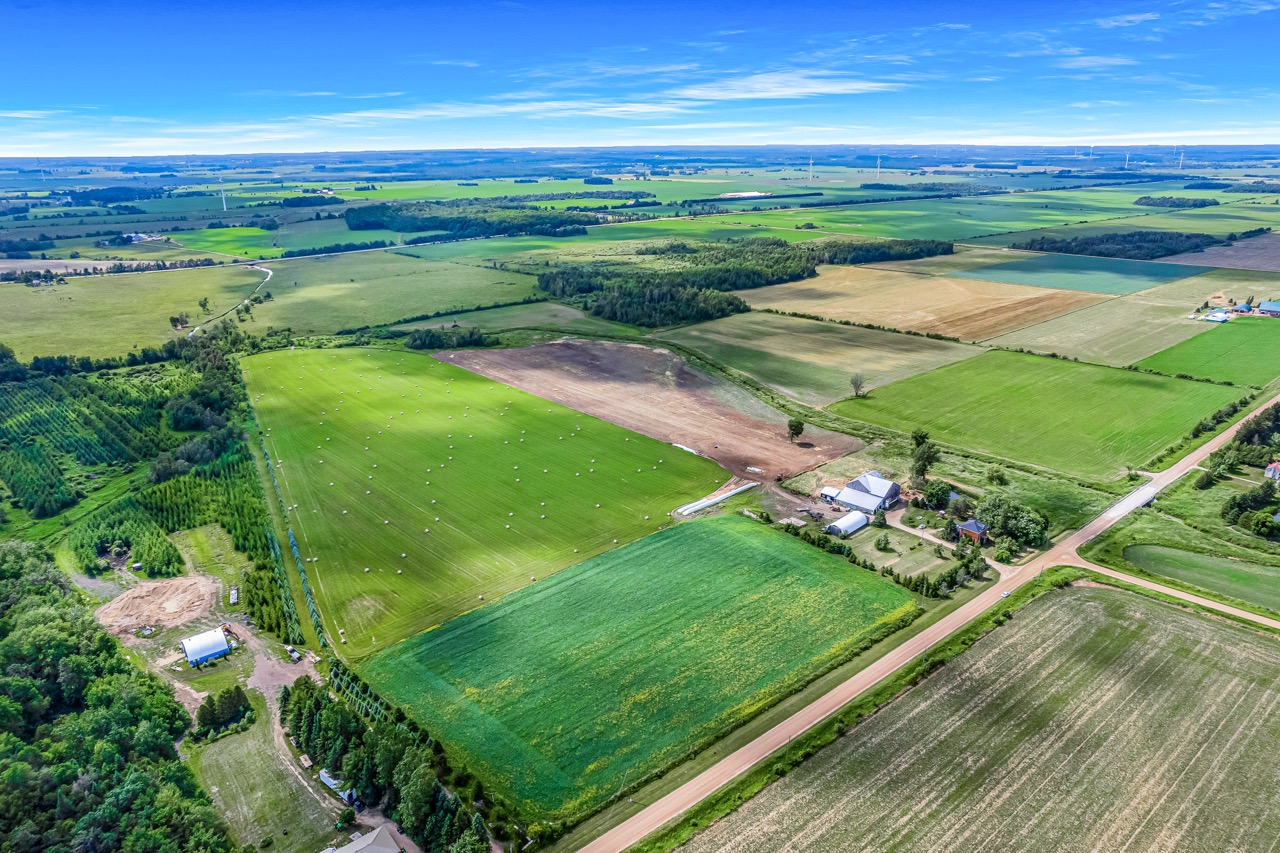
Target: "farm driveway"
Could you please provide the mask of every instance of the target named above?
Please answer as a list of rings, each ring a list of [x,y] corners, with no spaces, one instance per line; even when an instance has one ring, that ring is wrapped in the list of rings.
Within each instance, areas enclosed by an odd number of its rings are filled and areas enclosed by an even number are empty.
[[[615,853],[631,847],[764,761],[788,743],[834,715],[855,698],[916,659],[998,603],[1003,596],[1037,577],[1042,570],[1060,565],[1080,566],[1203,607],[1280,630],[1280,622],[1092,564],[1079,557],[1076,549],[1104,531],[1199,464],[1215,450],[1230,440],[1245,421],[1240,421],[1159,474],[1036,559],[1023,566],[996,566],[1001,574],[1000,580],[965,604],[910,639],[800,711],[665,796],[580,848],[585,853]],[[1280,401],[1280,394],[1253,407],[1254,413]]]

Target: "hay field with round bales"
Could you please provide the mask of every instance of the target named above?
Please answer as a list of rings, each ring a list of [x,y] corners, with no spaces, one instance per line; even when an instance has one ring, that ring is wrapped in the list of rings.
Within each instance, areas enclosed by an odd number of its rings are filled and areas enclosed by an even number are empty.
[[[1280,780],[1269,757],[1280,751],[1280,647],[1273,638],[1115,589],[1078,587],[1046,594],[929,678],[680,848],[689,853],[757,853],[797,850],[1176,850],[1191,853],[1271,849],[1280,833]]]
[[[901,430],[924,429],[936,439],[973,450],[1088,477],[1112,478],[1128,464],[1138,468],[1188,433],[1197,422],[1241,396],[1240,389],[1005,351],[993,351],[877,389],[865,397],[832,404],[831,411],[857,420]]]
[[[641,781],[714,739],[855,653],[866,642],[898,626],[917,610],[913,594],[877,575],[742,516],[721,516],[683,523],[579,565],[378,654],[361,665],[361,674],[384,695],[463,755],[488,789],[512,798],[523,813],[551,820],[583,814],[601,805],[624,785]]]
[[[715,463],[417,353],[348,348],[268,352],[242,360],[246,383],[266,441],[303,556],[327,630],[335,641],[345,635],[344,654],[356,659],[466,611],[562,569],[661,528],[671,510],[718,488],[729,476]]]
[[[751,307],[807,314],[954,337],[964,341],[985,340],[1102,301],[1108,297],[1082,291],[1049,289],[944,276],[927,276],[880,268],[823,266],[812,279],[739,292]]]
[[[663,332],[660,337],[684,344],[805,402],[821,406],[851,394],[850,375],[861,372],[869,389],[980,354],[981,348],[918,336],[759,312],[751,312]]]
[[[1265,386],[1280,375],[1280,318],[1260,317],[1236,317],[1226,323],[1139,361],[1136,366],[1174,375],[1184,374],[1203,379],[1230,381],[1242,385]]]

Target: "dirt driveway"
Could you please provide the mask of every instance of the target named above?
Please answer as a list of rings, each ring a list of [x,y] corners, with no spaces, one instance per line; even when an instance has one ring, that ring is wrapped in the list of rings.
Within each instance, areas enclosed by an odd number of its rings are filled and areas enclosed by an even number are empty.
[[[779,474],[789,476],[810,469],[861,447],[853,437],[808,427],[801,440],[793,445],[787,438],[786,417],[728,382],[699,372],[669,350],[637,344],[567,339],[526,348],[494,350],[469,350],[437,353],[437,358],[662,441],[687,447],[720,463],[737,477],[769,481]]]

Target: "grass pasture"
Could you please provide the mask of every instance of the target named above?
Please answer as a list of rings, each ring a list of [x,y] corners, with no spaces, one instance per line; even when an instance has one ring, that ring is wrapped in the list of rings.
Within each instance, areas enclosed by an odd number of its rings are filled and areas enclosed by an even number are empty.
[[[1237,317],[1226,323],[1139,361],[1136,366],[1170,374],[1186,374],[1202,379],[1225,380],[1244,385],[1264,386],[1280,375],[1280,319],[1265,317]]]
[[[1280,566],[1268,565],[1237,558],[1219,557],[1157,545],[1140,545],[1125,546],[1123,553],[1125,560],[1148,573],[1167,577],[1280,612]]]
[[[980,354],[980,348],[910,335],[766,313],[751,312],[665,332],[662,336],[693,348],[806,402],[823,405],[851,394],[849,380],[853,373],[862,372],[871,388]]]
[[[206,268],[67,279],[67,284],[33,288],[17,283],[0,283],[0,340],[13,347],[18,357],[25,360],[36,355],[77,354],[97,357],[122,355],[133,349],[145,346],[158,346],[187,332],[174,330],[166,318],[187,311],[195,324],[204,317],[197,304],[200,298],[209,297],[211,309],[220,312],[249,296],[264,277],[261,272],[243,266]]]
[[[1112,295],[1128,294],[1210,271],[1210,267],[1074,255],[1042,254],[951,273],[956,277],[1066,290],[1084,291]]]
[[[782,850],[1020,850],[1176,850],[1194,853],[1270,848],[1280,833],[1280,781],[1271,762],[1259,759],[1280,749],[1274,709],[1280,700],[1280,643],[1247,629],[1203,618],[1124,591],[1094,587],[1048,593],[929,678],[691,840],[682,850],[692,853],[759,853]]]
[[[536,293],[536,277],[527,274],[463,263],[429,262],[395,252],[370,251],[350,254],[296,258],[263,263],[276,272],[268,287],[275,297],[273,302],[254,309],[259,321],[292,328],[296,332],[332,333],[341,329],[388,323],[414,316],[518,301]]]
[[[823,266],[812,279],[738,292],[752,307],[810,314],[836,319],[949,336],[968,341],[985,340],[1101,301],[1107,297],[1087,292],[1047,289],[946,276],[920,275],[893,269]]]
[[[273,460],[287,505],[299,504],[290,519],[304,558],[318,558],[308,569],[328,631],[335,640],[345,628],[345,654],[357,659],[446,620],[525,585],[623,543],[658,530],[673,508],[709,493],[728,477],[715,463],[419,354],[358,349],[278,351],[242,360],[246,382]]]
[[[862,643],[915,610],[914,596],[882,578],[740,516],[721,516],[679,525],[579,565],[374,656],[360,667],[363,677],[461,753],[489,789],[511,797],[525,813],[551,819],[582,813],[602,804],[625,784],[646,778],[852,655]]]
[[[991,351],[979,356],[877,389],[865,398],[844,400],[831,406],[834,412],[857,420],[906,431],[922,427],[937,439],[963,447],[1058,470],[1093,477],[1111,477],[1127,465],[1140,466],[1187,433],[1196,422],[1241,395],[1238,389],[1004,351]]]

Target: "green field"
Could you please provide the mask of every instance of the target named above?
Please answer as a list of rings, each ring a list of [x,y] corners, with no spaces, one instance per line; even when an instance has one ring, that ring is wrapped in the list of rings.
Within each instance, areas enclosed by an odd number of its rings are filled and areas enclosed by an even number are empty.
[[[288,505],[299,504],[289,515],[304,558],[318,558],[307,567],[327,629],[335,641],[345,629],[346,655],[358,658],[432,626],[531,582],[661,528],[673,508],[709,493],[728,477],[712,462],[420,354],[359,349],[278,351],[242,360],[246,382]]]
[[[784,850],[1014,850],[1018,851],[1175,850],[1191,853],[1271,849],[1280,833],[1280,780],[1269,757],[1280,751],[1275,708],[1280,699],[1280,646],[1274,638],[1114,589],[1076,588],[1046,594],[955,660],[680,848],[689,853],[763,853]]]
[[[750,312],[662,333],[662,337],[689,346],[808,403],[823,405],[851,394],[850,378],[853,373],[863,373],[869,389],[982,353],[977,347],[904,334],[760,312]]]
[[[1264,386],[1280,375],[1280,319],[1265,317],[1237,317],[1226,323],[1142,360],[1135,366],[1173,375],[1185,374],[1204,379],[1223,380],[1245,385]]]
[[[398,325],[395,329],[406,330],[456,325],[467,328],[474,327],[489,331],[501,331],[507,329],[535,326],[552,326],[572,330],[612,333],[623,333],[634,328],[594,317],[576,308],[558,303],[546,301],[460,313],[448,316]]]
[[[1124,548],[1123,555],[1128,562],[1149,573],[1173,578],[1198,587],[1244,601],[1252,602],[1280,613],[1280,566],[1266,565],[1246,560],[1218,557],[1156,545],[1132,545]]]
[[[474,308],[521,300],[536,293],[535,276],[469,264],[445,262],[433,263],[391,252],[361,252],[352,254],[299,258],[267,262],[263,265],[276,272],[269,285],[275,301],[254,309],[260,323],[288,327],[297,332],[331,333],[341,329],[395,322],[404,318],[438,312]]]
[[[998,234],[977,238],[974,242],[985,245],[1007,245],[1041,237],[1071,238],[1109,233],[1120,233],[1141,230],[1172,231],[1204,233],[1223,238],[1232,233],[1238,233],[1260,227],[1280,227],[1280,206],[1243,203],[1233,200],[1232,203],[1200,209],[1166,212],[1158,208],[1146,208],[1151,213],[1104,221],[1080,222],[1086,217],[1073,217],[1069,221],[1053,225],[1047,224],[1039,230],[1016,233]],[[1184,195],[1184,191],[1178,191],[1176,195]],[[1241,197],[1232,195],[1234,200]]]
[[[577,815],[599,806],[626,784],[647,778],[853,654],[862,643],[915,610],[914,596],[883,578],[739,515],[684,523],[577,566],[375,656],[361,665],[361,674],[392,702],[405,708],[429,730],[461,752],[489,789],[512,798],[521,810],[540,819]]]
[[[1211,271],[1211,267],[1071,255],[1053,254],[1036,256],[950,273],[955,277],[1059,289],[1077,290],[1116,295],[1133,293],[1176,280]]]
[[[832,411],[854,419],[906,431],[921,427],[947,443],[1066,472],[1101,477],[1116,475],[1125,465],[1140,466],[1187,433],[1198,421],[1240,396],[1238,389],[1004,351],[991,352],[880,388],[863,398],[845,400],[831,406]]]
[[[73,354],[95,356],[120,356],[139,347],[160,345],[187,332],[174,330],[167,318],[186,311],[197,324],[205,317],[197,305],[199,298],[209,297],[211,309],[219,313],[250,295],[263,278],[263,273],[243,266],[234,266],[67,279],[67,284],[34,288],[17,283],[0,283],[0,340],[13,347],[18,356],[24,360],[36,355]]]

